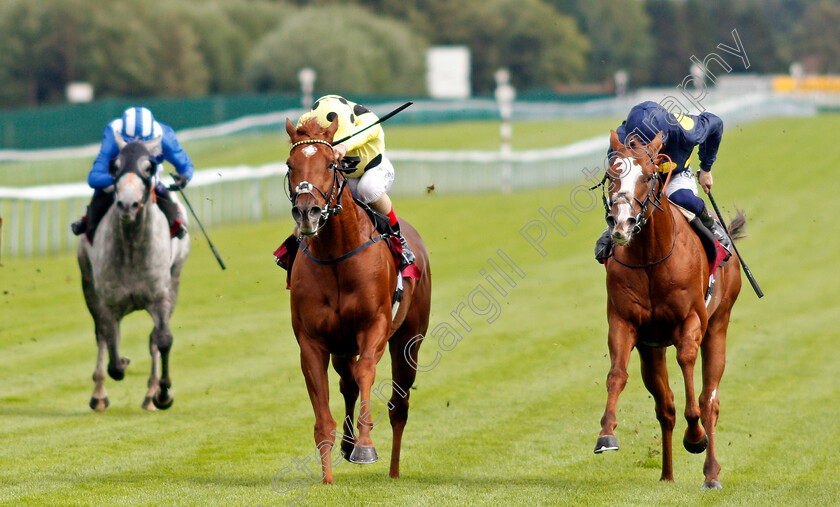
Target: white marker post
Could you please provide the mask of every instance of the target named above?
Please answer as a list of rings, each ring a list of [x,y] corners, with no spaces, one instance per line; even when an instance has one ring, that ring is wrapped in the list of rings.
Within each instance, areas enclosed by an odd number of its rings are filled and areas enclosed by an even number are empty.
[[[514,87],[509,82],[510,75],[507,69],[502,68],[495,72],[494,77],[497,84],[495,91],[495,97],[498,103],[501,118],[500,133],[501,144],[500,149],[503,161],[502,170],[502,191],[508,194],[511,190],[511,160],[512,150],[511,146],[512,130],[511,120],[512,116],[513,103],[516,95]]]
[[[309,67],[305,67],[299,71],[298,76],[301,88],[301,101],[302,105],[305,109],[309,109],[313,102],[313,97],[314,85],[317,75],[315,70]]]

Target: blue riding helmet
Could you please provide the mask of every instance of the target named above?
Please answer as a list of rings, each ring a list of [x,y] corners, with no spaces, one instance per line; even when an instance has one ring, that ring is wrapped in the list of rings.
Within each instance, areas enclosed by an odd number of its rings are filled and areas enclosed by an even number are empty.
[[[631,109],[625,122],[626,133],[629,134],[636,132],[642,135],[646,143],[652,142],[659,132],[658,127],[666,124],[675,125],[679,123],[675,117],[657,104],[645,102]],[[668,131],[666,128],[663,132],[663,142],[667,141]],[[647,107],[650,103],[655,107]]]
[[[122,124],[121,135],[126,142],[139,141],[147,141],[160,136],[162,132],[150,110],[144,107],[132,107],[125,110],[122,116]]]

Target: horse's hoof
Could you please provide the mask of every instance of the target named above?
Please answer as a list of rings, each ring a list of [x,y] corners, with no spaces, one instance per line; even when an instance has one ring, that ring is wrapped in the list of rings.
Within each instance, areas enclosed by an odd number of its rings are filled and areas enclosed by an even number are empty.
[[[352,462],[351,458],[352,452],[352,451],[349,453],[347,452],[342,448],[340,451],[341,456],[347,461],[350,462]]]
[[[174,397],[170,395],[167,395],[167,398],[163,400],[160,399],[160,392],[152,398],[153,405],[161,410],[165,410],[171,407],[174,401]]]
[[[124,366],[114,366],[113,364],[109,364],[107,371],[108,371],[109,376],[115,380],[119,381],[123,379],[125,375],[125,371]]]
[[[89,404],[90,408],[97,412],[102,412],[106,410],[110,404],[107,396],[102,399],[98,399],[94,397],[91,398]]]
[[[722,489],[722,484],[717,480],[713,480],[711,481],[705,482],[702,487],[702,489]]]
[[[619,449],[619,444],[617,438],[613,435],[606,435],[604,436],[600,436],[597,441],[595,446],[594,453],[598,454],[602,453],[606,451],[614,451]]]
[[[698,454],[704,452],[707,447],[709,442],[708,435],[704,435],[703,439],[699,442],[695,443],[689,442],[684,435],[683,444],[687,451],[694,454]]]
[[[363,464],[371,464],[378,461],[378,456],[374,446],[358,446],[353,449],[349,459],[350,463]]]
[[[142,405],[141,405],[144,410],[151,411],[157,411],[158,409],[154,405],[152,397],[148,396],[144,398]],[[171,401],[170,404],[171,406]]]

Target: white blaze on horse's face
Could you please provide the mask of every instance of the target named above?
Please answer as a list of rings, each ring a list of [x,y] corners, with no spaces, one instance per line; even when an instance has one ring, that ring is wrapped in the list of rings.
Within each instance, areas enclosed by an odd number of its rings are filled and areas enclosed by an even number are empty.
[[[317,153],[317,149],[314,145],[309,145],[302,148],[302,152],[308,159]]]
[[[115,209],[124,223],[133,222],[137,219],[138,213],[142,209],[145,191],[145,183],[138,175],[132,172],[128,172],[121,176],[115,184]]]
[[[617,159],[614,168],[610,170],[612,174],[619,177],[620,187],[610,198],[612,204],[611,215],[614,220],[614,224],[612,228],[612,239],[616,244],[625,245],[629,242],[636,224],[636,213],[634,209],[635,191],[637,183],[643,175],[643,167],[633,158],[622,157]]]

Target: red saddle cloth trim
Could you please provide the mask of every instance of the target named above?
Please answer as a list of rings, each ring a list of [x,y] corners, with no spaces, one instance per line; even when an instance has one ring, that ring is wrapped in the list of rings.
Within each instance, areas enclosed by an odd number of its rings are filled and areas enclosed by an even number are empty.
[[[726,257],[727,253],[726,249],[722,245],[715,237],[716,255],[714,260],[710,262],[710,275],[714,275],[717,269],[721,264]]]
[[[292,259],[287,245],[289,241],[296,241],[295,236],[291,236],[273,252],[277,261],[288,267],[291,263]],[[395,236],[388,236],[387,241],[388,245],[394,259],[396,266],[399,266],[402,258],[402,245],[399,239]],[[411,264],[405,268],[402,272],[403,277],[413,279],[419,280],[421,276],[421,272],[415,264]],[[286,283],[287,281],[286,290],[290,289],[290,284],[291,270],[287,269]]]
[[[274,255],[277,261],[281,262],[288,267],[290,259],[290,255],[285,242],[274,251]],[[290,291],[290,280],[291,270],[286,268],[287,275],[286,276],[286,289]]]
[[[403,250],[401,240],[396,236],[391,235],[387,237],[388,245],[394,259],[396,266],[399,266],[402,260],[402,252]],[[420,270],[414,263],[405,268],[402,272],[403,278],[410,278],[418,280],[420,279]]]

